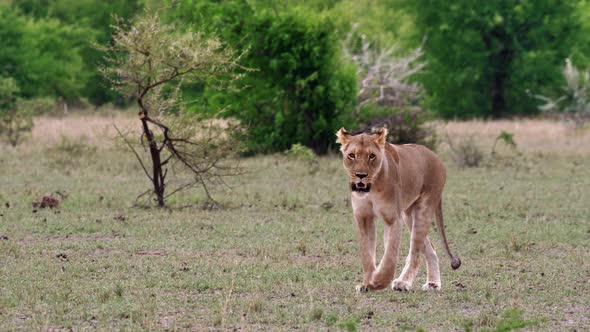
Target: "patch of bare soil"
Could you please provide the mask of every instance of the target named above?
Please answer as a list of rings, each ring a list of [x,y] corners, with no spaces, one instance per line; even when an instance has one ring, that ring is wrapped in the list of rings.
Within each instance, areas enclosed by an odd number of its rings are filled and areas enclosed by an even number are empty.
[[[563,324],[568,327],[579,326],[588,326],[589,321],[590,319],[588,315],[590,312],[590,306],[574,305],[565,309],[564,316],[562,320]]]
[[[138,255],[151,256],[162,256],[167,254],[165,250],[153,249],[146,249],[144,250],[139,250],[135,253]]]

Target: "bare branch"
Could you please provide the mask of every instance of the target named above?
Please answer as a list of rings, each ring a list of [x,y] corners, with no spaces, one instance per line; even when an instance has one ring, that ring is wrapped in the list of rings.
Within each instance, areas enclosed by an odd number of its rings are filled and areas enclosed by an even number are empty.
[[[115,124],[113,124],[114,128],[115,128],[119,135],[131,150],[133,152],[145,173],[148,178],[153,181],[153,179],[150,175],[145,166],[142,160],[132,145],[123,134]]]
[[[380,49],[370,44],[366,36],[360,35],[360,49],[355,49],[353,41],[357,26],[354,26],[352,31],[347,36],[343,49],[345,54],[357,65],[358,85],[358,99],[359,107],[369,104],[374,104],[384,107],[396,107],[412,105],[419,101],[422,88],[417,83],[409,82],[409,78],[424,68],[425,64],[419,61],[423,54],[421,46],[405,56],[397,56],[398,46],[394,45],[387,49]]]

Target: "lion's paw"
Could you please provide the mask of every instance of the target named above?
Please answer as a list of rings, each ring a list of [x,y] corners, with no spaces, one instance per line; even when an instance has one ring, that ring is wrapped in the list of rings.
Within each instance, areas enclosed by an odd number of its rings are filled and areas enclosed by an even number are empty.
[[[397,279],[393,281],[392,287],[394,290],[401,291],[409,291],[411,288],[411,284],[405,281],[399,280]]]
[[[357,294],[363,293],[367,293],[369,290],[369,286],[360,284],[355,287],[355,289]]]
[[[427,282],[422,286],[422,290],[426,291],[433,290],[441,290],[441,288],[440,284],[435,283],[431,282]]]

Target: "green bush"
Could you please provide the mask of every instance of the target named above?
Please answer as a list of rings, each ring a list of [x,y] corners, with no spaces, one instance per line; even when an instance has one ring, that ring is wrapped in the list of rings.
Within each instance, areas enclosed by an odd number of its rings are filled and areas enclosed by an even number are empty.
[[[34,20],[22,15],[16,10],[0,5],[0,38],[3,44],[0,48],[0,75],[13,77],[19,85],[22,97],[29,98],[44,96],[63,97],[67,99],[74,99],[80,97],[82,88],[86,82],[88,75],[83,69],[83,61],[80,53],[81,45],[87,43],[88,30],[75,26],[67,26],[54,19],[40,19]]]
[[[249,129],[247,143],[250,153],[265,153],[288,150],[295,142],[309,147],[319,154],[326,153],[333,145],[335,131],[342,126],[350,123],[350,113],[354,106],[356,93],[356,75],[354,66],[346,66],[342,60],[340,44],[333,24],[329,19],[295,10],[280,13],[254,8],[246,3],[232,1],[212,4],[201,1],[184,1],[178,8],[178,17],[188,20],[193,20],[196,25],[203,26],[205,31],[214,32],[232,45],[236,45],[246,52],[240,63],[254,71],[247,73],[241,82],[246,87],[237,92],[212,90],[208,85],[194,86],[191,93],[202,101],[195,107],[195,111],[204,112],[221,107],[226,109],[225,115],[237,118]]]
[[[76,83],[76,93],[59,94],[69,99],[84,97],[94,104],[100,105],[110,101],[122,102],[122,99],[100,75],[97,68],[104,64],[104,52],[96,48],[94,44],[105,45],[110,41],[115,21],[114,16],[124,19],[128,19],[140,12],[142,5],[139,0],[54,0],[50,1],[28,0],[13,1],[12,6],[25,15],[33,18],[38,22],[33,25],[46,24],[42,22],[52,22],[51,30],[47,31],[48,36],[36,37],[48,41],[47,46],[52,48],[51,52],[65,52],[58,56],[62,58],[75,57],[77,62],[51,68],[50,72],[61,69],[80,70],[82,75]],[[71,35],[76,31],[81,31],[80,35]],[[65,81],[67,76],[62,75],[61,79]]]
[[[287,155],[291,158],[297,160],[310,161],[314,161],[316,160],[316,156],[311,149],[307,147],[297,143],[298,144],[293,144],[289,150],[287,151]]]
[[[251,125],[252,140],[250,146],[252,150],[264,152],[283,150],[295,143],[301,143],[311,148],[318,154],[327,152],[333,141],[334,132],[346,121],[355,101],[356,72],[354,68],[342,66],[338,41],[334,37],[334,31],[331,23],[313,16],[305,17],[297,13],[279,16],[265,15],[253,22],[251,29],[252,47],[246,65],[259,70],[250,75],[248,83],[257,88],[250,93],[244,93],[245,103],[249,107],[234,109],[232,115]],[[261,88],[267,91],[256,92]]]

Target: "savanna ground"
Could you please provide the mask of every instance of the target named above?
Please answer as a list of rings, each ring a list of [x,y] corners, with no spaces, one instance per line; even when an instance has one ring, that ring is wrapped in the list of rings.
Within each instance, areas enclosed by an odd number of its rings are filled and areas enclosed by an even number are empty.
[[[412,292],[401,293],[390,290],[357,295],[353,289],[362,279],[349,201],[347,178],[338,156],[323,157],[315,164],[278,155],[243,159],[242,164],[250,173],[230,181],[232,188],[218,187],[213,195],[226,207],[214,210],[203,209],[204,195],[199,191],[186,192],[169,199],[170,209],[145,209],[131,206],[136,196],[148,188],[149,183],[131,155],[105,137],[113,134],[108,118],[72,117],[63,119],[39,119],[32,139],[17,150],[0,146],[0,330],[126,329],[259,330],[504,330],[520,327],[532,330],[590,330],[590,261],[588,257],[590,232],[590,132],[555,122],[536,120],[439,124],[440,131],[457,141],[472,136],[487,157],[479,168],[459,168],[453,164],[443,133],[438,151],[448,165],[448,179],[444,200],[447,232],[453,251],[462,258],[463,267],[453,272],[433,228],[430,232],[441,259],[443,290],[437,293],[418,290],[426,277],[423,266]],[[502,129],[514,133],[520,155],[500,144],[496,157],[490,157],[492,142]],[[67,196],[57,209],[32,208],[32,202],[49,192],[59,192]],[[405,229],[399,267],[407,254],[408,234]],[[119,122],[135,124],[134,120],[118,118]]]

